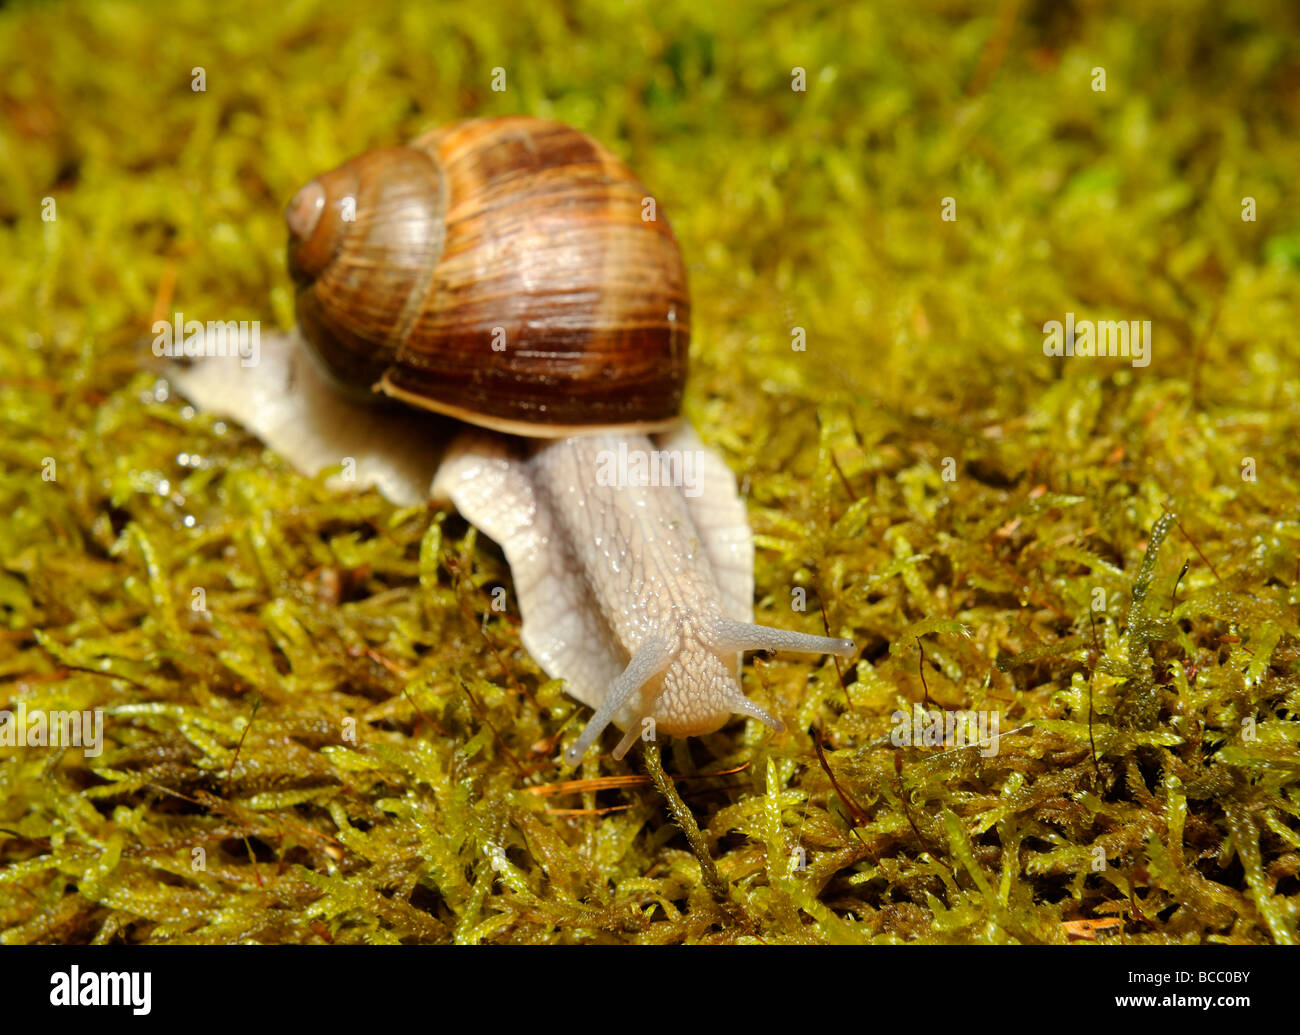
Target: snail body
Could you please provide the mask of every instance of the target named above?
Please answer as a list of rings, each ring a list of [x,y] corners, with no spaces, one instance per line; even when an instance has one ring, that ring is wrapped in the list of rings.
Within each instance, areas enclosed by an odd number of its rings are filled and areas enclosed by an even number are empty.
[[[510,564],[524,621],[522,642],[548,673],[565,679],[570,693],[597,711],[565,758],[574,764],[610,722],[627,731],[613,753],[619,759],[638,736],[689,736],[713,732],[737,713],[751,716],[780,731],[782,724],[745,696],[739,685],[740,653],[753,648],[847,654],[852,642],[752,625],[752,538],[733,475],[718,456],[706,450],[689,425],[683,425],[653,440],[633,432],[607,432],[533,444],[522,462],[507,443],[472,434],[440,467],[433,488],[434,498],[449,499],[463,515],[501,545]],[[701,493],[693,499],[675,485],[605,484],[592,474],[619,452],[699,457]]]
[[[782,724],[745,696],[738,680],[742,652],[756,648],[852,655],[852,641],[752,625],[753,542],[733,474],[679,417],[689,341],[689,301],[680,253],[666,221],[642,219],[647,191],[617,159],[576,129],[534,119],[504,118],[460,123],[419,137],[410,147],[371,151],[308,183],[288,205],[289,267],[298,287],[297,312],[305,346],[292,337],[264,343],[259,368],[207,360],[172,373],[182,391],[201,406],[240,420],[307,474],[355,457],[360,483],[374,483],[395,502],[447,501],[502,547],[511,568],[523,620],[522,641],[544,670],[596,712],[565,757],[574,765],[611,722],[627,732],[613,753],[620,758],[640,735],[696,736],[719,729],[733,714],[746,714],[780,730]],[[360,400],[383,395],[468,422],[442,454],[410,412],[374,410]],[[696,463],[692,492],[678,478],[608,477],[612,458],[667,458],[667,471]]]

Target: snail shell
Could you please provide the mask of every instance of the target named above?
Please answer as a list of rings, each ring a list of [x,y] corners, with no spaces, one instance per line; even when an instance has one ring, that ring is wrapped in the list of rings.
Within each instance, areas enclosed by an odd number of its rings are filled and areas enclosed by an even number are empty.
[[[566,125],[527,117],[470,120],[428,132],[407,145],[369,151],[306,184],[288,205],[289,269],[298,286],[297,315],[304,334],[331,380],[346,390],[366,386],[414,405],[499,431],[553,438],[612,427],[644,431],[665,430],[677,421],[687,372],[691,314],[685,272],[673,232],[663,217],[643,218],[650,194],[624,164],[592,138]]]

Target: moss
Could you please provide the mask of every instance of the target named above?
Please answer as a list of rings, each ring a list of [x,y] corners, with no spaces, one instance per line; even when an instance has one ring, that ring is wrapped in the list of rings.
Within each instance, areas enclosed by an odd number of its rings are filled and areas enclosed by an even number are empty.
[[[1300,379],[1297,375],[1297,22],[1291,4],[1131,3],[1123,17],[1080,5],[817,5],[582,4],[517,16],[510,5],[377,5],[363,17],[326,4],[16,5],[0,14],[0,709],[104,709],[104,753],[0,745],[0,941],[19,942],[1295,941],[1300,890]],[[140,368],[152,321],[176,312],[287,328],[293,318],[279,210],[300,180],[352,153],[458,117],[530,111],[580,125],[627,157],[669,213],[691,267],[696,350],[688,413],[744,480],[756,539],[760,620],[855,638],[863,653],[853,666],[776,655],[746,665],[746,689],[788,724],[780,736],[743,721],[665,753],[664,764],[730,891],[720,902],[638,759],[590,758],[573,774],[557,762],[584,713],[520,648],[517,614],[488,606],[510,575],[498,550],[452,513],[391,505],[296,476],[241,429],[195,414]],[[1065,316],[1152,321],[1152,363],[1044,356],[1041,326]],[[994,711],[1002,721],[998,752],[893,744],[894,711],[913,707]]]

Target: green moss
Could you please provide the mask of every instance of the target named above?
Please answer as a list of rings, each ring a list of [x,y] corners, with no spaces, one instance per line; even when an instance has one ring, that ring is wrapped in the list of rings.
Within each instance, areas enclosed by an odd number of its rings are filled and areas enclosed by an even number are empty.
[[[511,4],[383,5],[363,17],[323,4],[175,3],[17,5],[0,16],[0,709],[104,709],[104,753],[0,746],[0,941],[359,942],[1008,941],[1293,942],[1300,896],[1300,361],[1295,15],[1282,0],[1229,11],[1202,0],[1171,21],[1160,4],[1131,4],[1124,18],[1064,4],[995,18],[978,5],[583,4],[516,17]],[[692,271],[696,354],[687,412],[745,481],[756,538],[759,620],[855,638],[863,656],[851,667],[781,655],[746,665],[746,689],[788,724],[780,736],[742,721],[665,753],[664,764],[730,891],[725,901],[702,883],[701,865],[637,759],[588,758],[574,775],[557,760],[586,713],[520,647],[517,614],[488,606],[510,575],[498,549],[449,512],[394,508],[372,493],[339,496],[295,474],[240,429],[191,412],[142,369],[153,319],[169,315],[292,323],[279,210],[301,180],[350,154],[459,117],[523,111],[576,123],[629,159],[671,217]],[[1041,326],[1065,316],[1153,321],[1152,364],[1044,357]],[[992,711],[1002,718],[998,753],[892,744],[894,710],[931,706]]]

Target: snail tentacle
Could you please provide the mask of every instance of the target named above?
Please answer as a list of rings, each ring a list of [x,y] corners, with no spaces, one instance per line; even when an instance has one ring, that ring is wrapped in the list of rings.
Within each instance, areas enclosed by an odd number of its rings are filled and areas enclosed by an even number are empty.
[[[642,643],[623,672],[609,689],[602,703],[573,746],[566,752],[565,759],[570,766],[575,765],[615,717],[640,689],[665,669],[672,660],[676,652],[671,644],[665,640],[650,638]],[[615,753],[615,757],[621,757],[640,732],[638,722],[629,727],[629,737],[624,737]]]
[[[784,732],[785,724],[773,716],[760,706],[741,693],[730,700],[735,713],[747,715],[762,722],[775,732]]]
[[[850,657],[856,652],[854,641],[842,638],[819,636],[754,624],[739,622],[720,616],[714,620],[710,636],[710,646],[717,651],[738,651],[763,650],[823,654]]]

